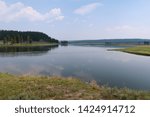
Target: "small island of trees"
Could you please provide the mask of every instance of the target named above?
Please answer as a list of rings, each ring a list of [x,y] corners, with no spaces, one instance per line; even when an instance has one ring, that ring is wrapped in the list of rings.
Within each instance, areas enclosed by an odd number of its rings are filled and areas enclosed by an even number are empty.
[[[41,32],[25,31],[27,32],[17,31],[12,31],[4,30],[0,30],[0,44],[7,45],[12,45],[21,44],[25,44],[40,43],[59,43],[59,41],[53,38],[52,38],[45,34]]]

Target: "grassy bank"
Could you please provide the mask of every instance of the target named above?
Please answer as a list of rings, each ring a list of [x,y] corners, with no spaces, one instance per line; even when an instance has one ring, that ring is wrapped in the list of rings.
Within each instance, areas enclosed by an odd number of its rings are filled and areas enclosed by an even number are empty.
[[[90,83],[86,83],[79,80],[80,79],[68,78],[53,77],[35,76],[15,76],[13,75],[0,73],[0,99],[49,99],[150,99],[150,92],[138,91],[126,89],[121,89],[113,88],[102,86],[98,86],[94,81]]]
[[[117,49],[117,51],[122,51],[123,52],[135,54],[139,55],[150,56],[150,46],[137,46],[135,47],[131,47],[123,49]]]
[[[25,44],[27,43],[19,44],[12,44],[14,45],[9,44],[3,45],[5,44],[0,44],[0,47],[33,47],[46,46],[58,45],[58,43],[42,43],[36,42],[38,43]]]

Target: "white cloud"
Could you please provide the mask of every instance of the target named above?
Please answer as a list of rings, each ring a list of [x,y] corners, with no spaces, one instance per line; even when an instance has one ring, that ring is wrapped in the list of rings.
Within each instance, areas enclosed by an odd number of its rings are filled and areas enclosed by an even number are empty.
[[[55,8],[50,10],[50,11],[43,14],[34,9],[30,6],[26,6],[22,3],[18,2],[13,4],[10,4],[10,5],[5,2],[1,0],[0,1],[0,21],[6,22],[17,21],[22,19],[30,21],[48,21],[63,20],[64,18],[64,17],[61,12],[61,9],[59,8]]]
[[[133,27],[129,25],[121,25],[123,26],[119,26],[111,27],[107,28],[106,31],[113,32],[113,31],[122,32],[126,32],[135,30],[136,28]]]
[[[94,25],[92,22],[90,25],[89,23],[89,27],[93,27]]]
[[[89,13],[96,9],[98,7],[102,5],[101,3],[95,2],[97,3],[93,3],[83,6],[82,6],[74,11],[74,13],[81,15],[84,15]]]
[[[106,32],[105,33],[109,36],[111,36],[107,38],[146,38],[148,37],[149,39],[149,34],[148,30],[150,30],[144,27],[137,26],[127,25],[121,25],[119,26],[109,27],[105,29]]]

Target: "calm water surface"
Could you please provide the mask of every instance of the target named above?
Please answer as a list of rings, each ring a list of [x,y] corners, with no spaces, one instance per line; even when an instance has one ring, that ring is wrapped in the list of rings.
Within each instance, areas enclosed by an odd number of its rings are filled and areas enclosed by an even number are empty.
[[[0,72],[6,72],[14,74],[30,74],[37,75],[35,74],[46,75],[53,75],[69,77],[76,77],[86,81],[95,80],[101,84],[106,84],[110,86],[117,87],[126,87],[135,89],[139,89],[150,90],[150,57],[135,55],[121,52],[111,51],[107,51],[108,47],[91,47],[73,46],[69,46],[61,47],[53,46],[55,47],[25,48],[10,48],[0,49]]]

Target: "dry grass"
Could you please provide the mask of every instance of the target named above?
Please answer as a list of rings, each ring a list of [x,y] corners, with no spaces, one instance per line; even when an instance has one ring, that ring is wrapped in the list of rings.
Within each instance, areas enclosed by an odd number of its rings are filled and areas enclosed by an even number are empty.
[[[0,73],[0,99],[4,99],[4,100],[8,99],[27,100],[31,99],[32,100],[36,99],[37,100],[47,100],[52,99],[56,100],[61,99],[59,100],[74,99],[72,100],[79,99],[97,100],[102,99],[150,99],[150,92],[139,91],[135,91],[127,89],[122,89],[112,88],[101,86],[101,87],[97,85],[95,81],[90,82],[92,83],[87,83],[83,82],[78,79],[72,78],[49,77],[39,76],[15,76],[8,74],[4,74]]]

